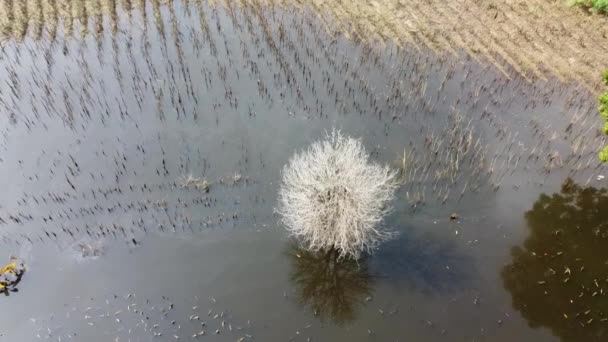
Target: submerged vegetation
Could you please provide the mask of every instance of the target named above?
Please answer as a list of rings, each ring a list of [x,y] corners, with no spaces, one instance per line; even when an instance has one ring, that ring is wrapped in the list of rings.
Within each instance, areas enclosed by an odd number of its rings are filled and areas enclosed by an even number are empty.
[[[516,0],[512,1],[492,0],[474,2],[433,0],[402,1],[394,0],[341,2],[312,0],[221,0],[208,3],[225,5],[233,11],[237,6],[256,8],[268,6],[294,7],[315,11],[324,22],[327,30],[340,31],[359,41],[385,40],[422,49],[428,49],[441,54],[459,55],[462,51],[476,59],[482,59],[492,64],[501,72],[507,75],[513,70],[527,78],[545,79],[554,75],[561,79],[577,80],[594,89],[594,71],[601,68],[607,51],[606,44],[597,44],[605,40],[608,28],[605,21],[596,19],[590,22],[584,15],[542,0]],[[93,34],[101,36],[107,31],[116,34],[121,10],[144,12],[144,16],[152,14],[158,23],[162,23],[162,6],[177,1],[171,0],[129,0],[125,1],[109,0],[0,0],[0,35],[5,38],[24,39],[29,31],[37,38],[43,37],[46,27],[50,36],[55,37],[62,29],[67,36]],[[607,0],[574,0],[580,5],[604,11]],[[206,0],[184,1],[186,7],[199,6]],[[109,19],[110,31],[103,27],[106,14]],[[450,13],[458,13],[462,21],[448,17]],[[579,45],[585,48],[572,48]],[[560,18],[557,25],[555,18]]]
[[[369,157],[361,141],[343,135],[338,131],[333,131],[325,141],[315,142],[308,150],[295,154],[283,170],[283,179],[279,194],[279,211],[288,230],[296,237],[302,240],[304,247],[311,251],[318,251],[336,249],[341,257],[358,258],[362,252],[370,252],[393,235],[379,227],[383,218],[390,210],[389,203],[393,198],[397,185],[396,172],[387,167],[369,161]]]
[[[445,126],[440,132],[433,132],[425,137],[424,149],[418,151],[405,149],[398,162],[399,178],[406,188],[406,198],[412,208],[417,209],[425,204],[427,194],[425,192],[426,180],[431,179],[433,184],[432,193],[437,201],[443,204],[451,197],[459,199],[463,197],[467,191],[478,192],[482,187],[486,186],[496,164],[496,159],[488,160],[488,149],[483,142],[473,123],[473,118],[467,119],[462,113],[456,113],[448,115]],[[500,187],[500,183],[490,185],[494,192]],[[461,181],[465,175],[469,177],[463,185]],[[519,161],[515,161],[512,165],[516,167]],[[434,165],[432,171],[429,165]]]
[[[505,287],[511,293],[514,308],[522,313],[532,327],[547,327],[564,341],[605,341],[608,337],[608,301],[605,297],[608,293],[608,250],[606,246],[608,239],[608,190],[589,187],[581,187],[568,178],[562,185],[561,192],[550,195],[542,194],[525,216],[529,231],[529,235],[523,245],[511,249],[512,262],[503,269],[502,275]]]

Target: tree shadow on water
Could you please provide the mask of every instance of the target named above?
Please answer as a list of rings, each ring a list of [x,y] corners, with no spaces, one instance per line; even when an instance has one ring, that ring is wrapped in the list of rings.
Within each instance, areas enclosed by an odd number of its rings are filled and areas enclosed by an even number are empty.
[[[308,306],[313,310],[314,314],[323,320],[327,319],[338,325],[355,319],[357,307],[363,304],[365,298],[371,294],[373,281],[368,271],[366,259],[356,260],[346,258],[339,259],[339,253],[335,250],[312,252],[304,250],[292,245],[289,249],[289,254],[292,264],[290,279],[296,287],[298,299],[301,305]]]
[[[563,184],[560,192],[550,195],[542,194],[525,216],[530,234],[522,246],[512,247],[512,262],[503,268],[502,275],[505,288],[512,294],[512,306],[521,313],[531,327],[547,327],[563,341],[608,341],[608,190],[589,187],[581,187],[568,178]]]
[[[414,235],[408,232],[403,232],[395,239],[384,243],[374,255],[369,258],[369,268],[374,277],[383,279],[387,282],[392,282],[411,291],[421,292],[428,295],[440,295],[469,288],[475,269],[472,257],[464,252],[455,242],[437,237],[429,233]]]
[[[340,259],[336,250],[312,252],[301,249],[294,245],[290,245],[288,253],[292,264],[290,279],[296,288],[296,295],[301,305],[310,307],[321,320],[328,320],[339,325],[354,320],[358,309],[372,293],[374,284],[378,282],[393,282],[401,287],[404,283],[408,285],[409,290],[422,292],[426,294],[450,291],[464,288],[471,274],[464,270],[472,270],[472,259],[459,252],[454,244],[426,235],[421,239],[404,235],[381,245],[376,254],[363,257],[357,261],[348,258]]]

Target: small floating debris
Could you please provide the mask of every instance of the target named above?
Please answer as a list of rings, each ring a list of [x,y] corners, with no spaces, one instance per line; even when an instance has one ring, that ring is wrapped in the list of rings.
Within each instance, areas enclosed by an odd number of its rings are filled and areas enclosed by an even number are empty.
[[[93,258],[98,257],[104,254],[104,248],[101,242],[97,241],[98,242],[81,242],[77,244],[76,248],[80,253],[83,258],[91,257]]]
[[[22,261],[16,257],[12,256],[10,257],[11,262],[5,266],[0,269],[0,293],[8,294],[8,291],[16,292],[16,286],[21,280],[22,276],[25,272],[25,267],[23,261]]]

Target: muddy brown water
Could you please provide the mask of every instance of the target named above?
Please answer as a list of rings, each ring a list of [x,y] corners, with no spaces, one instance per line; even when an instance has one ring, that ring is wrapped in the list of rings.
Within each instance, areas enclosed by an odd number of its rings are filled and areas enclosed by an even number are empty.
[[[89,35],[68,37],[60,30],[54,40],[47,36],[5,42],[0,60],[2,127],[0,174],[4,180],[0,200],[1,247],[4,257],[19,255],[29,267],[16,292],[0,298],[0,338],[9,341],[138,341],[200,339],[223,341],[407,341],[506,341],[603,340],[607,323],[605,258],[601,249],[606,221],[602,215],[605,166],[597,164],[596,153],[604,138],[598,135],[595,98],[580,86],[550,80],[531,83],[465,57],[456,59],[386,43],[351,41],[326,26],[312,13],[285,8],[213,8],[201,3],[176,1],[165,4],[146,2],[145,11],[117,12],[116,28],[107,17]],[[300,250],[286,234],[274,212],[281,168],[293,153],[335,128],[363,140],[373,159],[401,168],[404,182],[385,225],[400,235],[357,263],[336,263],[333,254],[313,254]],[[180,186],[180,180],[189,175],[209,181],[209,191]]]

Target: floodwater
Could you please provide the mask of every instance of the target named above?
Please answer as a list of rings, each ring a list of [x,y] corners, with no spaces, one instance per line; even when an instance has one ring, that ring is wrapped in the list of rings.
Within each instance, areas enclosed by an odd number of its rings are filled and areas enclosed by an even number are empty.
[[[84,21],[4,41],[0,62],[1,156],[0,234],[3,258],[14,254],[24,259],[28,269],[17,290],[1,298],[0,339],[11,341],[139,341],[199,339],[222,341],[462,341],[545,341],[604,340],[608,323],[606,254],[602,244],[606,236],[604,175],[607,168],[598,164],[596,154],[605,139],[598,133],[595,97],[582,87],[555,79],[531,81],[506,75],[464,55],[437,56],[428,51],[381,42],[361,42],[337,32],[328,20],[307,9],[230,5],[214,8],[202,2],[150,1],[129,11],[117,8],[114,16],[101,15]],[[323,137],[333,127],[362,140],[373,158],[399,169],[403,182],[385,225],[400,234],[358,262],[340,261],[330,252],[316,254],[303,251],[288,237],[274,212],[281,169],[292,153]],[[186,181],[189,176],[209,182],[208,189]]]

